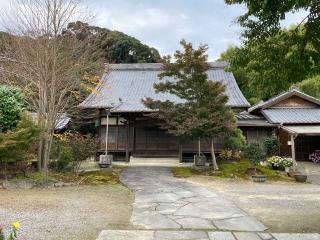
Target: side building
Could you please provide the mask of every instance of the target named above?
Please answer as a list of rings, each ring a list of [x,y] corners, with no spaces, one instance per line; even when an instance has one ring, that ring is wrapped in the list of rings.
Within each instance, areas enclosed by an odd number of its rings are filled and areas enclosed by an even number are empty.
[[[253,106],[246,111],[237,115],[239,119],[238,124],[240,127],[245,126],[248,141],[259,141],[272,132],[277,134],[280,145],[280,155],[285,156],[290,156],[297,161],[309,161],[309,155],[316,151],[320,151],[320,100],[304,93],[295,87],[291,87],[288,92],[284,92],[264,102],[261,102]]]

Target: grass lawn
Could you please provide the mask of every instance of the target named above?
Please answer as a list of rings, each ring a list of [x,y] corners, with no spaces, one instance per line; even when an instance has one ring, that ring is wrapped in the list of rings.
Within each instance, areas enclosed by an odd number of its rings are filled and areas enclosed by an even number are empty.
[[[175,177],[179,177],[183,178],[190,177],[194,175],[199,175],[214,176],[224,178],[231,178],[250,179],[254,171],[254,166],[250,162],[246,161],[239,161],[241,162],[225,163],[220,163],[219,165],[220,171],[216,173],[213,172],[211,168],[199,169],[192,168],[188,167],[173,167],[172,171]],[[293,179],[287,176],[283,173],[278,171],[273,170],[263,166],[256,166],[258,174],[266,175],[268,180],[275,181],[293,181]]]

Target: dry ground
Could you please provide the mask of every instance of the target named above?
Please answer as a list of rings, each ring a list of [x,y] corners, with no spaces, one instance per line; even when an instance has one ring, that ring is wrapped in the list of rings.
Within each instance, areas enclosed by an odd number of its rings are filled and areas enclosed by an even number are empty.
[[[53,239],[66,240],[84,240],[96,239],[101,230],[113,228],[121,229],[124,228],[130,228],[131,204],[133,200],[133,196],[129,190],[120,184],[108,185],[85,186],[50,189],[12,190],[0,190],[0,221],[9,224],[14,221],[21,221],[21,229],[20,233],[21,239],[36,240],[49,240]]]
[[[200,176],[194,176],[186,179],[192,182],[200,184],[219,191],[226,197],[236,203],[239,207],[265,224],[271,232],[320,232],[320,185],[278,182],[260,183],[254,183],[250,181],[242,180],[221,179],[212,177]]]

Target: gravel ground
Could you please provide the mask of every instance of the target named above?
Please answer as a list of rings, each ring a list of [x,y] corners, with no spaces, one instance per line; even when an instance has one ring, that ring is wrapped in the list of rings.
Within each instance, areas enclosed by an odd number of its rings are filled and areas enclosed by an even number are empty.
[[[308,182],[309,181],[315,184],[320,184],[320,164],[315,164],[311,162],[299,162],[298,165],[297,170],[305,174],[307,174],[308,178]]]
[[[110,229],[126,229],[130,228],[131,204],[133,200],[133,196],[129,190],[120,184],[114,185],[84,186],[49,189],[11,190],[0,190],[0,222],[7,224],[18,220],[21,224],[21,229],[19,232],[20,239],[35,240],[49,240],[53,239],[66,240],[84,240],[96,239],[101,230]]]
[[[250,215],[254,216],[258,220],[262,222],[268,227],[270,232],[320,232],[320,186],[312,184],[285,183],[281,182],[258,183],[254,183],[250,181],[222,179],[202,176],[195,176],[187,179],[192,182],[200,184],[219,191],[227,198],[231,200]]]

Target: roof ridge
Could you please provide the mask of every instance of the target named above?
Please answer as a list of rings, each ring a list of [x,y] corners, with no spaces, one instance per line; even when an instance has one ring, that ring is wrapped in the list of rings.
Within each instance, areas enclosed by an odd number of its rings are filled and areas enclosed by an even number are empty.
[[[161,69],[163,65],[162,63],[105,63],[106,68],[112,70],[151,70],[149,71],[156,70],[161,70]],[[229,63],[226,61],[216,61],[214,62],[208,62],[211,68],[225,68],[229,66]]]

